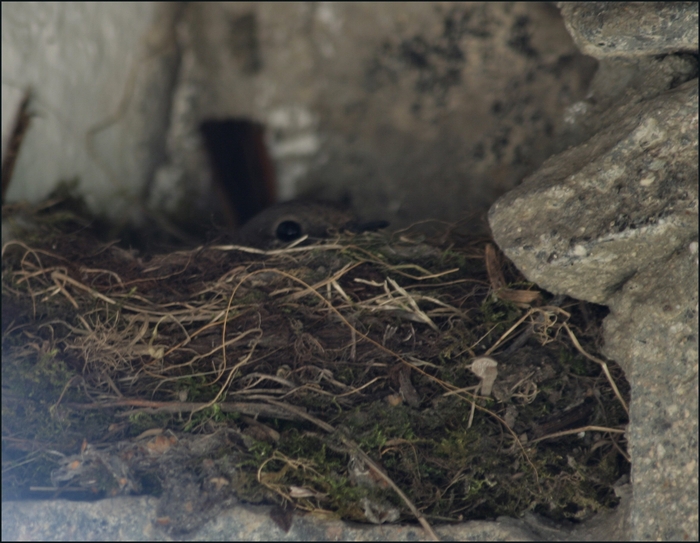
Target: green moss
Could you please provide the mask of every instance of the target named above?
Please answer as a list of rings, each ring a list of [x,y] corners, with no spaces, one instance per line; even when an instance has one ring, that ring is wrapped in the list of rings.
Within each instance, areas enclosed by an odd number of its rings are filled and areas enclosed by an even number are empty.
[[[132,261],[94,262],[84,255],[107,255],[101,249],[64,257],[85,269],[109,269],[131,287],[120,289],[112,279],[103,282],[105,294],[119,298],[116,306],[82,290],[68,290],[81,306],[78,312],[61,292],[49,297],[31,297],[39,288],[21,281],[20,251],[3,262],[3,296],[17,304],[21,332],[3,337],[3,347],[16,358],[3,356],[3,382],[16,397],[2,403],[5,443],[35,440],[67,455],[78,454],[84,441],[118,447],[117,442],[155,428],[172,430],[180,440],[226,436],[221,446],[205,455],[178,456],[170,472],[145,469],[137,473],[144,492],[163,493],[161,482],[181,472],[196,475],[198,483],[226,480],[239,498],[251,502],[292,502],[306,510],[320,509],[350,520],[365,520],[362,498],[396,504],[407,519],[412,516],[393,492],[380,484],[369,489],[351,481],[349,466],[356,461],[349,439],[372,458],[426,515],[442,520],[516,516],[526,509],[544,510],[549,518],[577,520],[593,509],[615,505],[610,486],[627,468],[613,447],[593,448],[573,436],[521,446],[501,421],[510,407],[518,413],[512,431],[532,442],[534,424],[560,413],[594,385],[601,402],[589,423],[624,424],[626,415],[600,376],[600,368],[576,352],[553,331],[544,346],[534,334],[522,348],[506,355],[510,342],[495,351],[501,381],[511,373],[537,387],[536,398],[479,398],[474,414],[470,401],[451,392],[480,382],[468,367],[473,356],[491,347],[526,311],[490,294],[484,263],[475,247],[440,249],[405,246],[396,252],[379,236],[348,237],[347,250],[319,250],[264,257],[200,250],[191,275],[170,272],[186,269],[182,253],[163,264],[152,283],[142,281]],[[217,403],[190,414],[188,402],[212,402],[227,378],[215,379],[222,366],[220,351],[209,355],[222,340],[220,322],[233,286],[217,282],[236,265],[241,270],[280,269],[312,285],[328,278],[349,264],[363,262],[336,280],[352,300],[341,299],[332,288],[328,303],[314,295],[293,299],[282,291],[301,287],[279,273],[272,282],[245,283],[234,297],[226,330],[227,340],[252,329],[256,332],[226,346],[227,368],[246,360]],[[408,319],[405,313],[374,305],[388,276],[415,296],[421,309],[429,313],[438,330]],[[56,459],[37,463],[18,447],[2,457],[15,465],[9,471],[12,486],[47,484]],[[85,330],[82,320],[109,330],[110,334],[96,335],[93,343],[108,342],[120,363],[99,363],[99,357],[68,345],[69,328]],[[145,311],[143,335],[133,353],[130,305],[164,309],[206,306],[202,317],[161,319]],[[266,418],[266,407],[286,405],[309,414],[309,419]],[[260,403],[259,415],[227,412],[238,402]],[[143,400],[163,403],[169,414],[132,410]],[[95,475],[96,485],[106,494],[115,490],[114,474]],[[503,271],[512,288],[533,288],[506,265]],[[360,338],[329,310],[329,303],[372,342]],[[406,376],[419,399],[410,406],[400,400],[407,392]],[[55,237],[59,252],[70,252],[74,239]],[[158,344],[168,355],[151,358],[147,347]],[[458,269],[447,276],[414,279],[451,269]],[[320,419],[336,431],[317,427],[311,420]],[[560,374],[538,378],[554,365]],[[178,297],[191,289],[194,300]],[[53,288],[45,277],[41,289]],[[62,265],[47,258],[47,267]],[[440,306],[420,296],[442,301]]]

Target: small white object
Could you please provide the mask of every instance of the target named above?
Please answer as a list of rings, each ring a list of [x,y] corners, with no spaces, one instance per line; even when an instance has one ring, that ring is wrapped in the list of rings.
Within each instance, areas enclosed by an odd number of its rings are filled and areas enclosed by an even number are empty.
[[[498,374],[497,367],[497,363],[493,358],[487,357],[479,357],[474,359],[471,366],[471,371],[477,375],[482,380],[481,385],[481,395],[487,396],[491,395],[493,385]]]

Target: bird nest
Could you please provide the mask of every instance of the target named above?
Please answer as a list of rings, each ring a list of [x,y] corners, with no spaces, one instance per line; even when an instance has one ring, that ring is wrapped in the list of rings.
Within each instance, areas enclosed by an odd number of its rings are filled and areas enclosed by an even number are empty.
[[[437,244],[415,240],[407,233],[350,235],[272,251],[222,244],[148,255],[96,240],[87,230],[41,217],[22,236],[4,245],[2,267],[3,497],[103,497],[125,494],[160,495],[158,524],[177,534],[192,530],[235,501],[276,504],[271,518],[287,529],[295,510],[366,522],[419,521],[428,531],[433,523],[519,515],[528,510],[556,520],[581,520],[618,503],[612,485],[630,470],[624,436],[629,388],[620,369],[597,354],[604,308],[550,295],[527,282],[488,240],[445,235]]]

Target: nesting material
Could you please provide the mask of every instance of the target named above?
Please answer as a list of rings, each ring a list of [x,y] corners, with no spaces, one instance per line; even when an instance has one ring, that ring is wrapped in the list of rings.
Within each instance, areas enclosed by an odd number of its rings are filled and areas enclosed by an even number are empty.
[[[159,525],[175,533],[187,533],[233,502],[276,503],[286,511],[311,511],[364,522],[417,521],[430,531],[430,524],[519,514],[528,509],[557,520],[582,520],[617,503],[612,484],[629,471],[624,436],[628,387],[619,368],[595,354],[603,308],[554,297],[527,283],[488,241],[452,236],[432,244],[412,240],[408,233],[346,235],[274,252],[223,244],[145,255],[96,239],[73,223],[47,223],[44,216],[35,227],[3,247],[3,440],[5,496],[62,496],[101,497],[132,493],[161,495]]]

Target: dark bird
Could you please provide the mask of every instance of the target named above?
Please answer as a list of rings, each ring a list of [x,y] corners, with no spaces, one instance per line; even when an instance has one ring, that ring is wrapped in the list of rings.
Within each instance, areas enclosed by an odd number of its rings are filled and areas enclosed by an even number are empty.
[[[238,243],[245,245],[266,249],[270,249],[283,246],[306,235],[312,238],[323,238],[334,232],[345,231],[360,232],[379,229],[388,226],[387,221],[375,221],[367,223],[359,223],[352,213],[339,205],[328,202],[295,200],[272,206],[264,210],[247,222],[238,232],[236,236]]]

